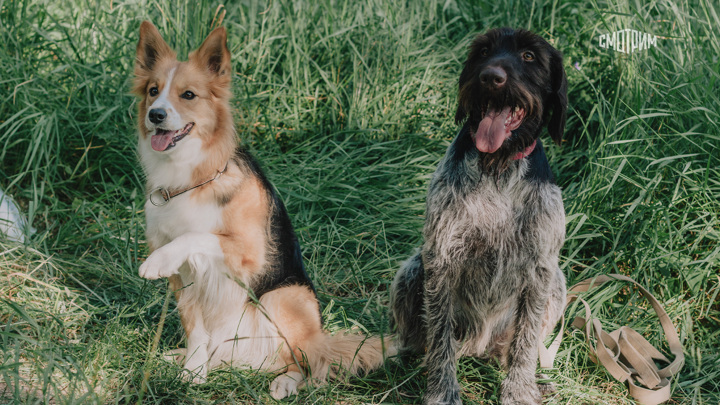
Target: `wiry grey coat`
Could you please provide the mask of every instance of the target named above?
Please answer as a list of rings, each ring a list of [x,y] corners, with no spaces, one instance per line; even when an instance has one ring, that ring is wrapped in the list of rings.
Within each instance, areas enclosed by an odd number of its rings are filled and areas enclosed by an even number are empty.
[[[491,160],[474,146],[472,134],[480,118],[471,116],[453,141],[431,180],[427,198],[426,222],[423,231],[424,243],[419,251],[402,265],[391,287],[391,315],[397,330],[400,345],[407,350],[426,354],[428,378],[424,401],[428,404],[460,404],[460,390],[456,375],[456,359],[460,356],[497,357],[507,369],[507,377],[502,384],[501,399],[502,404],[538,404],[541,400],[535,374],[539,343],[553,328],[560,317],[566,295],[565,278],[558,265],[558,255],[564,241],[565,221],[561,191],[555,183],[541,142],[537,138],[551,108],[562,111],[564,124],[565,103],[551,107],[551,91],[565,92],[563,72],[561,84],[546,86],[551,89],[540,93],[538,102],[546,107],[532,124],[532,116],[525,119],[526,140],[508,140],[501,151],[507,158]],[[516,160],[508,158],[535,140],[537,144],[529,156]],[[528,102],[515,101],[529,111]],[[471,54],[465,67],[475,62]],[[519,35],[516,30],[503,35]]]

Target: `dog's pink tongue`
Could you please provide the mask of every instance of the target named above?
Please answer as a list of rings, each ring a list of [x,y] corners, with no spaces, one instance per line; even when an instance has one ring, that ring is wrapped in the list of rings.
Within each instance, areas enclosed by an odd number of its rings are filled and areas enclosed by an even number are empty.
[[[158,134],[151,136],[151,145],[154,150],[159,151],[165,151],[173,140],[173,132],[168,132],[166,133]]]
[[[476,148],[481,152],[488,153],[492,153],[498,150],[506,138],[510,137],[511,133],[506,127],[505,122],[510,113],[510,107],[506,107],[502,111],[490,110],[482,120],[479,125],[474,137]]]

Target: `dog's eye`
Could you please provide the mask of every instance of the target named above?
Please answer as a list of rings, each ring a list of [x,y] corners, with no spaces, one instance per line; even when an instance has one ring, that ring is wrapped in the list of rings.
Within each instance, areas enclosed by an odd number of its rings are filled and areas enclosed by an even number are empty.
[[[528,61],[532,61],[536,58],[535,57],[534,53],[527,51],[522,54],[523,60]]]
[[[159,91],[157,87],[151,87],[148,92],[149,96],[154,97],[158,95]]]
[[[484,57],[488,55],[489,53],[489,52],[488,48],[482,48],[480,51],[480,55]]]
[[[195,98],[196,96],[196,94],[191,91],[185,91],[181,96],[181,98],[188,100],[191,100]]]

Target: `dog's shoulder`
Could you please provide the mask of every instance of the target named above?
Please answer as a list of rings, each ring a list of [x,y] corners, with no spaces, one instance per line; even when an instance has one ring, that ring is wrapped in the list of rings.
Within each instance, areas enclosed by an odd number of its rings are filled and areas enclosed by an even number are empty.
[[[524,177],[526,181],[538,183],[546,183],[555,184],[555,178],[552,172],[546,155],[541,140],[537,138],[537,143],[535,148],[531,154],[527,158],[528,165]]]
[[[460,129],[453,140],[447,151],[446,156],[447,163],[453,166],[462,166],[469,154],[478,155],[478,153],[474,146],[470,133],[470,125],[467,121]],[[470,157],[476,157],[475,155]]]
[[[458,189],[462,189],[470,185],[478,182],[482,178],[482,174],[475,163],[478,157],[478,153],[475,149],[471,138],[469,134],[470,128],[469,123],[465,123],[458,132],[448,148],[443,158],[440,162],[433,177],[431,184],[431,189],[439,187],[448,187]]]

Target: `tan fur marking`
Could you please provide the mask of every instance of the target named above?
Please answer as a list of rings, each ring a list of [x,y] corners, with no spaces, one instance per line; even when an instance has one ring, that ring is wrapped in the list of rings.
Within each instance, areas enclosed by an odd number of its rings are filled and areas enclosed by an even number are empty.
[[[169,285],[169,287],[175,294],[176,299],[178,302],[181,294],[181,290],[183,286],[181,276],[176,274],[169,277],[168,279]]]
[[[134,78],[133,92],[142,98],[138,107],[139,112],[138,118],[141,137],[145,138],[147,132],[144,121],[147,105],[147,95],[148,85],[156,72],[163,72],[163,69],[158,69],[158,64],[169,63],[177,63],[175,52],[171,50],[160,34],[156,27],[147,21],[141,23],[140,32],[140,36],[136,50],[136,61],[134,69],[135,80]],[[156,51],[156,58],[150,61],[146,51],[150,47]]]
[[[263,269],[265,263],[266,247],[268,243],[267,224],[269,211],[267,194],[256,177],[248,176],[243,179],[233,198],[225,207],[223,211],[223,220],[224,228],[218,233],[221,247],[225,256],[225,262],[234,274],[242,279],[247,279],[244,277],[258,275]],[[233,174],[238,168],[233,165]]]
[[[307,287],[295,285],[281,288],[268,293],[263,296],[262,303],[270,318],[277,326],[280,332],[286,341],[287,345],[283,345],[281,356],[286,365],[289,365],[288,371],[297,371],[297,361],[305,368],[303,358],[314,354],[304,352],[310,347],[316,347],[316,341],[323,341],[325,337],[321,327],[318,303],[313,293]]]
[[[151,86],[157,86],[160,93],[164,89],[170,71],[181,64],[172,56],[166,56],[156,62],[156,68],[151,71],[146,72],[141,76],[137,76],[135,80],[135,87],[134,91],[142,97],[138,107],[138,123],[140,135],[143,139],[147,137],[147,128],[145,124],[145,117],[147,114],[147,110],[156,98],[150,98],[147,93]]]
[[[201,164],[197,166],[193,172],[193,181],[197,183],[204,181],[203,179],[211,177],[217,170],[221,170],[231,157],[237,144],[234,128],[232,126],[232,119],[228,119],[231,113],[222,109],[217,109],[217,124],[214,133],[203,137],[203,152],[208,156]]]

